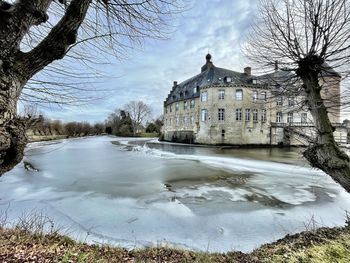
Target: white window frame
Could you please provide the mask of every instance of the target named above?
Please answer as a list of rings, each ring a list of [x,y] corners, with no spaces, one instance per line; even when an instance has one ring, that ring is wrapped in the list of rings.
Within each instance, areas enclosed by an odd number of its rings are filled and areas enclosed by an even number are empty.
[[[235,100],[238,101],[242,101],[243,99],[243,89],[236,89],[235,94]]]
[[[282,106],[283,104],[283,97],[282,96],[278,96],[276,99],[276,105],[278,106]]]
[[[295,104],[295,99],[293,98],[288,98],[288,106],[293,107]]]
[[[193,98],[190,102],[190,108],[194,108],[195,106],[195,101]]]
[[[208,92],[207,91],[203,91],[201,94],[201,101],[203,102],[207,102],[208,100]]]
[[[261,122],[266,122],[266,109],[262,109],[261,112]]]
[[[253,109],[253,122],[258,122],[258,109]]]
[[[253,93],[252,97],[253,101],[257,101],[258,97],[258,91],[253,91]]]
[[[301,113],[301,123],[307,123],[307,113]]]
[[[225,121],[225,109],[223,108],[219,108],[218,111],[218,121]]]
[[[242,121],[242,109],[240,108],[238,109],[236,109],[236,121]]]
[[[202,109],[201,112],[201,121],[204,122],[208,120],[208,110],[206,109]]]
[[[221,89],[219,90],[218,91],[218,99],[220,100],[224,100],[225,98],[225,90]]]
[[[288,112],[287,117],[287,123],[293,123],[293,112]]]
[[[283,113],[281,112],[276,112],[276,123],[282,123],[283,121]]]
[[[245,109],[245,120],[246,122],[250,121],[250,109]]]

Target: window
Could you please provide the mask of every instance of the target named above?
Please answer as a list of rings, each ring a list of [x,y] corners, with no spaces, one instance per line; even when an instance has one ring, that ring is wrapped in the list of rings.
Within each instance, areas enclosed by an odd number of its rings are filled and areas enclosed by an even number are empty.
[[[252,79],[252,84],[257,84],[257,79]]]
[[[227,83],[232,82],[232,78],[230,77],[226,77],[226,81]]]
[[[179,125],[179,117],[176,117],[176,125]]]
[[[178,111],[179,109],[179,103],[176,103],[175,107],[175,111]]]
[[[241,89],[237,89],[235,95],[235,99],[239,101],[242,101],[243,99],[243,91]]]
[[[171,114],[172,110],[172,106],[169,106],[170,112]]]
[[[261,114],[261,120],[262,122],[266,122],[266,109],[262,109]]]
[[[261,95],[260,99],[266,101],[266,92],[261,92],[260,97]]]
[[[301,113],[301,123],[307,123],[307,113]]]
[[[288,106],[292,106],[290,107],[294,106],[294,98],[288,98]]]
[[[218,93],[218,98],[219,100],[223,100],[225,96],[225,90],[219,90]]]
[[[197,93],[199,89],[199,86],[198,86],[193,89],[193,93]]]
[[[193,100],[191,100],[190,104],[190,108],[194,108],[195,106],[195,101]]]
[[[252,95],[253,101],[256,101],[258,98],[258,91],[253,91],[253,97]]]
[[[253,122],[258,122],[258,110],[257,109],[253,109]]]
[[[172,118],[170,118],[169,121],[169,125],[172,125]]]
[[[165,107],[165,112],[167,115],[168,111],[168,107]]]
[[[191,115],[190,120],[191,125],[194,124],[194,116],[192,116]]]
[[[202,92],[201,97],[201,101],[206,102],[208,99],[208,92],[206,91],[204,92]]]
[[[276,99],[276,103],[278,106],[282,106],[283,104],[283,97],[282,96],[278,96]]]
[[[242,109],[236,109],[236,121],[241,121],[242,119]]]
[[[293,113],[291,112],[289,112],[287,116],[287,123],[292,123],[293,121]]]
[[[223,139],[225,136],[225,131],[224,128],[221,132],[221,135]]]
[[[276,121],[277,123],[281,123],[282,121],[282,115],[283,117],[282,112],[277,112],[276,115]]]
[[[220,121],[224,121],[225,117],[225,109],[219,108],[218,111],[218,120]]]
[[[250,121],[250,109],[245,109],[245,121]]]
[[[184,109],[186,110],[188,107],[188,102],[186,100],[184,103]]]
[[[208,119],[208,113],[207,109],[202,109],[201,112],[201,121],[204,122]]]

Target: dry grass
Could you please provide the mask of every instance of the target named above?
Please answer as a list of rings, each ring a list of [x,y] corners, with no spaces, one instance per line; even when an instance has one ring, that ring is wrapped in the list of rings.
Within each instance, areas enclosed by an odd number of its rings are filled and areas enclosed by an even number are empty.
[[[16,225],[8,229],[4,224],[0,225],[0,262],[104,262],[210,262],[240,262],[244,263],[273,262],[307,262],[311,263],[332,262],[350,262],[350,228],[323,228],[287,236],[273,243],[264,245],[250,254],[239,252],[232,252],[224,254],[199,252],[161,247],[133,250],[97,245],[90,245],[78,242],[58,233],[52,221],[41,213],[28,213],[20,217]],[[5,222],[6,213],[2,213],[0,222]]]

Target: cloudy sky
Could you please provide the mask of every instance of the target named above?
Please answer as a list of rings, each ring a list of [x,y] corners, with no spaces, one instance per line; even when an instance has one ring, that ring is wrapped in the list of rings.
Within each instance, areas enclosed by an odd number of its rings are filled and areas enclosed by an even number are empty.
[[[110,59],[112,63],[99,68],[108,76],[95,85],[96,89],[109,90],[101,93],[99,98],[79,107],[69,106],[39,108],[50,118],[65,121],[88,121],[92,123],[105,120],[111,112],[132,100],[142,100],[151,106],[154,118],[162,113],[163,102],[170,90],[174,79],[180,82],[200,72],[200,68],[205,62],[205,55],[210,51],[214,65],[238,71],[242,71],[247,64],[241,54],[241,46],[245,35],[256,13],[256,0],[193,0],[187,11],[178,16],[173,26],[173,33],[168,40],[147,40],[141,49],[130,51],[127,59]]]

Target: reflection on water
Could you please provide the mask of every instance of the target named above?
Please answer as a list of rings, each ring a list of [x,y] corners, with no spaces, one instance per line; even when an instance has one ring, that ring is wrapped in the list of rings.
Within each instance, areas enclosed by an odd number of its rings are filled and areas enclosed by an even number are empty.
[[[77,236],[87,232],[92,233],[87,241],[101,241],[124,246],[145,246],[163,243],[203,250],[222,251],[237,249],[248,251],[263,243],[273,240],[288,233],[303,230],[306,221],[313,217],[322,225],[344,225],[344,210],[350,210],[349,195],[326,175],[319,171],[309,168],[300,156],[300,150],[296,148],[238,149],[198,147],[160,143],[155,140],[134,139],[110,137],[106,136],[30,144],[27,149],[25,161],[29,162],[40,171],[24,171],[22,163],[0,179],[0,210],[10,204],[13,219],[24,209],[43,209],[55,220],[70,228]]]

